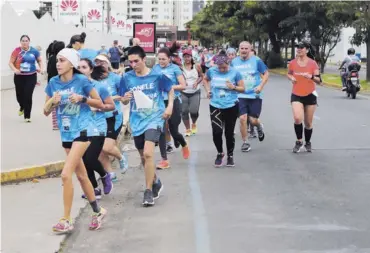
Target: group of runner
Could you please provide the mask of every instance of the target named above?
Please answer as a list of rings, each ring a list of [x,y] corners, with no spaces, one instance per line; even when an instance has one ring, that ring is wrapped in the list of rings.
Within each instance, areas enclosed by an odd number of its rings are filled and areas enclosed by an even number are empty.
[[[163,185],[155,169],[167,169],[170,165],[166,154],[174,150],[170,143],[171,135],[176,149],[181,146],[183,158],[187,159],[191,156],[189,146],[184,136],[178,129],[182,120],[185,126],[185,136],[190,136],[197,133],[200,101],[200,87],[202,83],[210,101],[210,113],[213,141],[217,151],[214,166],[221,167],[226,156],[226,166],[234,167],[235,125],[239,117],[242,142],[241,151],[246,152],[252,150],[248,140],[247,122],[256,127],[259,140],[263,142],[265,135],[260,118],[262,107],[263,91],[269,76],[268,69],[261,59],[255,55],[251,44],[245,41],[240,43],[238,57],[235,49],[221,50],[209,60],[205,57],[205,68],[195,62],[191,49],[181,50],[181,60],[178,59],[179,48],[175,42],[173,49],[161,48],[158,52],[158,63],[151,69],[146,66],[146,54],[140,46],[132,46],[128,51],[128,60],[132,70],[120,76],[112,72],[111,62],[108,56],[84,47],[86,34],[72,36],[68,48],[59,49],[55,57],[57,74],[49,80],[46,89],[45,115],[50,115],[55,110],[63,147],[67,155],[62,173],[63,189],[64,215],[52,229],[59,234],[72,231],[71,209],[73,197],[72,173],[76,174],[84,193],[82,197],[88,200],[93,211],[90,229],[95,230],[99,228],[107,212],[96,200],[101,198],[102,194],[95,176],[95,171],[99,174],[102,182],[104,195],[111,193],[116,176],[109,160],[109,155],[118,159],[122,173],[126,172],[128,165],[125,155],[118,149],[116,140],[121,130],[123,119],[121,103],[130,105],[130,128],[145,171],[145,189],[142,204],[151,207],[162,191]],[[314,85],[321,82],[318,66],[315,61],[309,58],[310,45],[306,42],[302,42],[297,45],[297,58],[290,63],[288,77],[294,85],[291,100],[294,118],[294,127],[297,140],[292,152],[299,152],[303,146],[303,121],[306,151],[311,152],[312,121],[317,102],[317,93]],[[37,71],[30,58],[25,55],[34,53],[33,62],[38,58],[38,54],[22,47],[12,54],[11,64],[16,76],[27,70]],[[155,164],[154,153],[157,144],[162,158],[158,165]],[[139,101],[142,95],[150,105],[143,106]],[[21,43],[29,42],[28,36],[22,36]],[[226,154],[223,147],[223,134],[226,140]]]

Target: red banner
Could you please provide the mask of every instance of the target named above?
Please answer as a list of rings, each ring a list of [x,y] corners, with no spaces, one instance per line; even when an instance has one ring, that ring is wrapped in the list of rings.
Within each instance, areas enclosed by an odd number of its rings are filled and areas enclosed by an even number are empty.
[[[156,49],[156,23],[134,23],[134,38],[138,38],[140,41],[140,45],[144,50],[147,53],[155,53]]]

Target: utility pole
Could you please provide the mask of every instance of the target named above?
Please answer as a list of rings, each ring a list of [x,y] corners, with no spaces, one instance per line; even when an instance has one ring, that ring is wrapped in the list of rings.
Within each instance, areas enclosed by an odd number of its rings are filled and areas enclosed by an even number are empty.
[[[107,0],[107,11],[108,27],[107,32],[110,33],[111,33],[111,5],[110,0]]]

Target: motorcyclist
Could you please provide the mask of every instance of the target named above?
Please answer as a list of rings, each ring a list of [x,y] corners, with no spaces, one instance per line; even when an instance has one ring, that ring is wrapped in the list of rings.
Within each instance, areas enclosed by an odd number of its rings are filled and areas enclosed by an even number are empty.
[[[340,71],[343,67],[344,69],[345,70],[341,73],[342,81],[342,91],[344,91],[347,89],[346,86],[346,79],[348,75],[348,66],[354,62],[359,63],[361,62],[359,58],[355,54],[355,49],[353,48],[349,48],[347,52],[347,55],[340,66],[339,69]]]

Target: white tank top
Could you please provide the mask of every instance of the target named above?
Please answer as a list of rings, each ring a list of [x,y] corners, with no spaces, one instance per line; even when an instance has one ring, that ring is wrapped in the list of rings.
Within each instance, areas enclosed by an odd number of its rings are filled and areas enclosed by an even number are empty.
[[[184,65],[183,69],[183,73],[185,78],[186,84],[186,88],[183,92],[188,94],[192,94],[196,92],[200,89],[200,85],[195,89],[193,89],[193,86],[196,82],[199,76],[198,73],[196,66],[194,65],[192,69],[191,70],[187,70]]]

